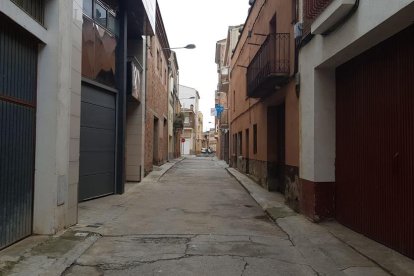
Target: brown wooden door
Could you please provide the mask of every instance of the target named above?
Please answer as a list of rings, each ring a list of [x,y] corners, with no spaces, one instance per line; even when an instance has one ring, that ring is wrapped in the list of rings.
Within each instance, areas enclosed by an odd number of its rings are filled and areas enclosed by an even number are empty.
[[[336,73],[337,81],[336,183],[336,216],[338,221],[347,226],[414,259],[414,50],[414,25],[391,38],[383,42],[338,68]]]

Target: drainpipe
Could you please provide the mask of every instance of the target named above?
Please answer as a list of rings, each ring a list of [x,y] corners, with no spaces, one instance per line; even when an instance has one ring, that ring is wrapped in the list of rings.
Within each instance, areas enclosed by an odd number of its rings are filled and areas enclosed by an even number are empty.
[[[116,76],[118,92],[117,99],[118,114],[117,115],[117,124],[116,166],[116,177],[115,194],[124,194],[126,178],[125,148],[126,136],[126,89],[127,52],[127,9],[124,2],[120,2],[120,26],[119,39],[117,47],[116,60]]]
[[[148,84],[147,86],[148,78],[148,40],[151,37],[146,35],[143,42],[144,43],[143,48],[144,53],[143,54],[143,69],[144,73],[143,82],[142,101],[141,100],[142,112],[142,123],[141,130],[143,134],[141,140],[142,138],[141,147],[141,170],[140,174],[141,182],[144,178],[145,174],[145,143],[146,143],[145,139],[147,112],[146,113],[147,105],[147,90]]]
[[[140,153],[141,151],[140,161],[141,165],[140,166],[140,181],[142,181],[144,177],[145,173],[145,135],[146,113],[146,104],[147,82],[147,69],[148,71],[147,58],[148,54],[147,43],[148,36],[144,36],[146,37],[143,37],[142,45],[143,51],[142,55],[143,57],[142,63],[143,69],[142,88],[143,88],[141,92],[141,101],[140,106],[142,110],[141,111],[141,132],[143,133],[141,136],[141,148]]]

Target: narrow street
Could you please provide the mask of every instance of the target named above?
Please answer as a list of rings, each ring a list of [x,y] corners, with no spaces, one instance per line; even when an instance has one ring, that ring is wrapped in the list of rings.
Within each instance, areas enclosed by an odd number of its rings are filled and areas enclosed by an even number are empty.
[[[203,275],[217,276],[248,275],[330,275],[351,276],[414,275],[414,0],[244,0],[183,1],[160,0],[0,0],[0,276]]]
[[[112,196],[80,204],[80,223],[72,230],[98,233],[101,237],[66,270],[64,275],[226,275],[318,275],[314,267],[331,275],[387,275],[367,259],[348,249],[343,250],[338,243],[330,244],[329,237],[324,245],[338,247],[328,249],[321,257],[316,249],[308,248],[304,238],[298,247],[294,245],[287,235],[270,219],[242,186],[226,171],[224,163],[208,158],[186,158],[171,168],[157,182],[149,181],[132,188],[127,193],[126,197]],[[304,228],[299,222],[296,227]],[[359,265],[363,270],[354,269]],[[337,255],[328,255],[335,251]],[[344,273],[348,266],[352,268]],[[312,232],[311,227],[307,231]]]
[[[80,206],[80,224],[89,225],[103,224],[97,230],[103,236],[81,257],[66,275],[98,275],[103,272],[107,275],[243,275],[308,275],[313,275],[312,269],[304,263],[284,232],[272,223],[263,211],[236,180],[228,173],[220,163],[209,158],[192,158],[183,160],[167,172],[158,182],[137,187],[126,202],[105,211],[99,203],[107,204],[107,198],[85,203]],[[84,218],[83,213],[89,215]]]
[[[52,236],[46,235],[34,235],[0,252],[0,275],[94,276],[99,275],[209,275],[219,276],[244,275],[388,275],[413,275],[414,263],[409,259],[334,222],[315,224],[286,206],[282,195],[265,190],[245,175],[227,166],[224,162],[211,157],[187,157],[156,167],[141,183],[129,183],[124,194],[104,197],[79,204],[79,220],[77,224]]]

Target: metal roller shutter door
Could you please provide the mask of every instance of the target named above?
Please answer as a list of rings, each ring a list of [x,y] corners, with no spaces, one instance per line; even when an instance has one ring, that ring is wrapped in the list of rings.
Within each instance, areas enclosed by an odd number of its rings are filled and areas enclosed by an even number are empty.
[[[36,106],[38,42],[14,23],[0,15],[0,149],[0,249],[1,249],[32,234],[33,207],[34,173],[35,139],[36,131]]]
[[[115,190],[115,154],[116,132],[116,94],[112,92],[83,83],[82,87],[81,106],[81,128],[80,145],[79,200],[82,201],[106,195],[113,194]]]
[[[337,70],[337,145],[336,174],[336,216],[338,221],[351,228],[414,259],[414,49],[414,24],[412,26],[341,66]]]

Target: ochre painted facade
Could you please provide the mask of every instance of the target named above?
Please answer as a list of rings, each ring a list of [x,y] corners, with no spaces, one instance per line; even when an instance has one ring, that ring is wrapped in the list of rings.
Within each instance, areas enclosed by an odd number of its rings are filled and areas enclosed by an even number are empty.
[[[286,194],[286,198],[293,208],[298,209],[299,135],[299,103],[297,89],[295,82],[295,45],[293,29],[295,17],[292,12],[294,8],[291,1],[262,1],[256,1],[252,7],[231,60],[230,75],[230,86],[228,95],[230,118],[230,162],[232,166],[251,175],[259,181],[262,185],[270,190],[277,190]],[[253,98],[247,96],[247,68],[269,35],[275,35],[275,33],[285,33],[289,43],[283,50],[288,52],[290,71],[286,79],[286,83],[275,88],[267,97]]]

